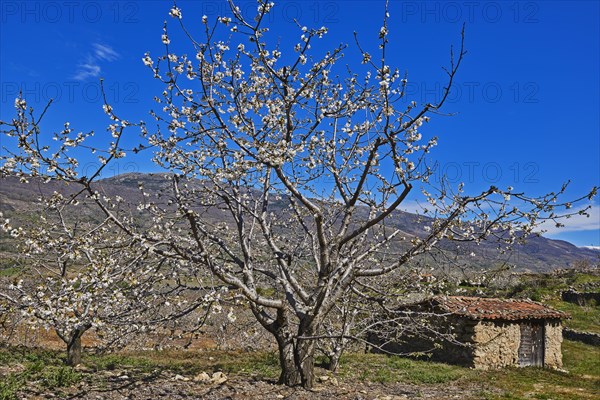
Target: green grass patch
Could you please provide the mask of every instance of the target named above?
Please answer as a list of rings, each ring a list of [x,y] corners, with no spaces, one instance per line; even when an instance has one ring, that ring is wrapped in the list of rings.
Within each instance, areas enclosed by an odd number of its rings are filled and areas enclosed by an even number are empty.
[[[61,356],[64,356],[62,352],[35,348],[29,348],[22,346],[15,347],[0,347],[0,365],[21,364],[29,365],[30,364],[40,362],[44,364],[53,364],[61,362]]]
[[[11,375],[7,376],[2,376],[0,380],[0,400],[18,400],[18,390],[23,386],[25,382],[21,376],[15,375]]]
[[[600,347],[588,345],[578,342],[567,340],[565,340],[562,345],[563,360],[564,368],[566,369],[574,375],[595,377],[597,380],[598,388],[600,391]]]
[[[524,274],[520,276],[518,283],[513,286],[491,294],[502,297],[527,298],[538,301],[560,300],[560,293],[571,288],[580,291],[588,291],[590,284],[595,284],[600,281],[600,273],[585,273],[574,271],[565,271],[560,274]]]
[[[600,275],[596,275],[585,273],[578,273],[573,275],[573,276],[569,278],[568,283],[570,286],[574,286],[576,287],[592,283],[600,282]]]
[[[509,399],[552,399],[571,400],[596,399],[600,393],[600,348],[570,341],[563,341],[563,361],[564,367],[568,372],[533,367],[525,368],[507,368],[500,370],[483,372],[473,380],[478,381],[485,386],[495,387],[501,390],[501,394],[486,393],[483,397],[490,400]]]
[[[10,266],[12,267],[4,267],[0,268],[0,277],[10,277],[18,275],[24,270],[20,267],[16,267]]]
[[[79,382],[82,378],[82,374],[75,371],[72,367],[64,366],[50,366],[43,369],[41,373],[41,385],[47,388],[52,389],[71,386]]]
[[[473,371],[466,368],[440,363],[416,360],[397,356],[387,356],[379,354],[348,354],[342,358],[339,374],[341,377],[351,379],[356,378],[363,381],[367,381],[387,383],[434,384],[445,383],[466,378],[472,375]]]
[[[53,351],[36,349],[29,349],[23,347],[13,348],[0,348],[0,365],[14,371],[0,376],[0,400],[7,400],[20,399],[19,392],[28,382],[39,382],[40,386],[52,390],[59,388],[72,386],[81,380],[82,375],[70,367],[64,365],[61,353]]]
[[[84,356],[84,364],[97,371],[121,368],[134,369],[144,373],[150,373],[157,369],[171,371],[178,374],[193,375],[203,372],[209,372],[222,371],[228,373],[243,373],[256,375],[262,378],[269,379],[276,378],[279,373],[279,366],[277,354],[270,352],[213,351],[191,352],[170,350],[162,351],[145,351],[95,356],[91,355]]]
[[[559,300],[552,300],[545,302],[549,305],[561,311],[568,312],[572,317],[563,321],[565,326],[575,330],[600,333],[600,305],[591,306],[580,306],[576,304],[566,302]]]

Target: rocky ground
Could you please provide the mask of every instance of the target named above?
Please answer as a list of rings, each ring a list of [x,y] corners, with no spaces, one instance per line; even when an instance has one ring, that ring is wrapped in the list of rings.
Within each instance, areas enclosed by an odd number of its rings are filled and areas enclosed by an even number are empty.
[[[386,384],[366,382],[340,382],[334,377],[321,376],[315,388],[309,391],[299,388],[291,388],[279,385],[274,382],[241,375],[229,376],[219,372],[213,374],[201,373],[195,376],[186,376],[160,371],[131,377],[131,371],[106,371],[94,372],[82,371],[84,378],[75,386],[51,390],[41,390],[33,383],[19,393],[24,399],[105,399],[109,400],[142,399],[201,399],[206,400],[215,399],[288,399],[292,400],[314,399],[395,400],[419,398],[424,399],[480,399],[483,392],[490,392],[482,387],[457,385],[453,384],[430,385]]]

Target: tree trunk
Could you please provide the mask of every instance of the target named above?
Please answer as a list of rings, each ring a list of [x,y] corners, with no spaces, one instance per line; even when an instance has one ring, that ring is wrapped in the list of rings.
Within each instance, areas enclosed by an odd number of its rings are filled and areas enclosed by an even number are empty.
[[[76,366],[81,363],[82,355],[82,349],[81,338],[86,331],[91,327],[91,324],[86,324],[76,328],[72,331],[69,339],[65,341],[66,337],[62,337],[67,344],[67,355],[66,364],[70,366]]]
[[[314,356],[316,345],[316,339],[310,339],[308,340],[299,340],[297,343],[295,355],[296,359],[296,363],[300,371],[301,381],[303,387],[310,390],[314,385],[314,377],[315,379],[314,367],[315,361]]]
[[[81,345],[81,335],[77,335],[79,336],[74,336],[71,340],[67,345],[67,357],[66,364],[70,366],[75,366],[81,363],[82,346]]]
[[[328,355],[328,362],[326,366],[329,371],[336,372],[339,366],[341,356],[342,352],[340,350],[339,352],[335,351]]]
[[[293,341],[275,336],[278,343],[279,357],[281,371],[278,383],[288,386],[297,386],[301,384],[301,377],[299,369],[297,367],[296,362],[295,351]]]
[[[281,340],[277,337],[281,371],[279,383],[289,386],[301,386],[307,389],[311,389],[314,385],[314,363],[315,344],[314,340]]]
[[[279,379],[279,383],[288,386],[302,386],[310,390],[314,385],[314,355],[316,347],[316,343],[314,339],[298,339],[298,337],[307,336],[311,336],[312,329],[306,329],[307,324],[301,324],[296,333],[292,331],[288,319],[287,311],[283,310],[277,310],[277,316],[274,322],[266,324],[260,316],[258,310],[253,310],[263,325],[275,338],[278,344],[279,358],[281,371]]]

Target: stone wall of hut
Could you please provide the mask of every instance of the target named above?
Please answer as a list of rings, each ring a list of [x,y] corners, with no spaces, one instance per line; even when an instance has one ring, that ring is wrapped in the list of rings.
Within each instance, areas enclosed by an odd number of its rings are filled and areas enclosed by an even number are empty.
[[[518,352],[520,341],[520,325],[513,321],[479,321],[474,328],[475,333],[474,339],[475,348],[473,360],[474,367],[478,369],[491,369],[518,364]]]
[[[521,337],[521,321],[509,321],[493,320],[483,321],[455,317],[435,318],[431,326],[436,328],[444,334],[452,334],[453,340],[442,340],[439,335],[426,336],[404,335],[400,340],[389,342],[382,346],[383,350],[387,352],[406,355],[426,355],[427,359],[481,369],[492,369],[519,365],[519,349]],[[562,326],[560,320],[546,320],[544,334],[544,366],[554,368],[562,368],[562,355],[561,351],[562,337]],[[383,342],[372,341],[380,346]]]
[[[561,348],[563,339],[562,330],[562,325],[560,320],[547,320],[545,326],[545,340],[544,363],[546,367],[557,368],[562,368],[562,355]]]
[[[515,366],[519,364],[519,349],[521,337],[520,321],[480,321],[475,327],[474,343],[475,347],[473,361],[473,366],[478,369],[491,369],[509,366]],[[557,368],[562,367],[562,355],[561,351],[562,339],[562,326],[560,320],[547,320],[544,325],[544,367]]]

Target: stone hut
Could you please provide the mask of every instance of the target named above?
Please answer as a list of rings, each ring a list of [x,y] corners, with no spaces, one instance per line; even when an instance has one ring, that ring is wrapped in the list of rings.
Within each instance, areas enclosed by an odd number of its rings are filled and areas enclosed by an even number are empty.
[[[440,296],[404,307],[399,311],[405,313],[415,323],[421,325],[421,329],[403,332],[397,341],[387,343],[378,347],[385,351],[397,353],[421,353],[430,354],[432,359],[481,369],[501,368],[507,366],[541,366],[555,368],[562,368],[562,327],[561,320],[570,317],[564,313],[530,300],[447,296]]]

